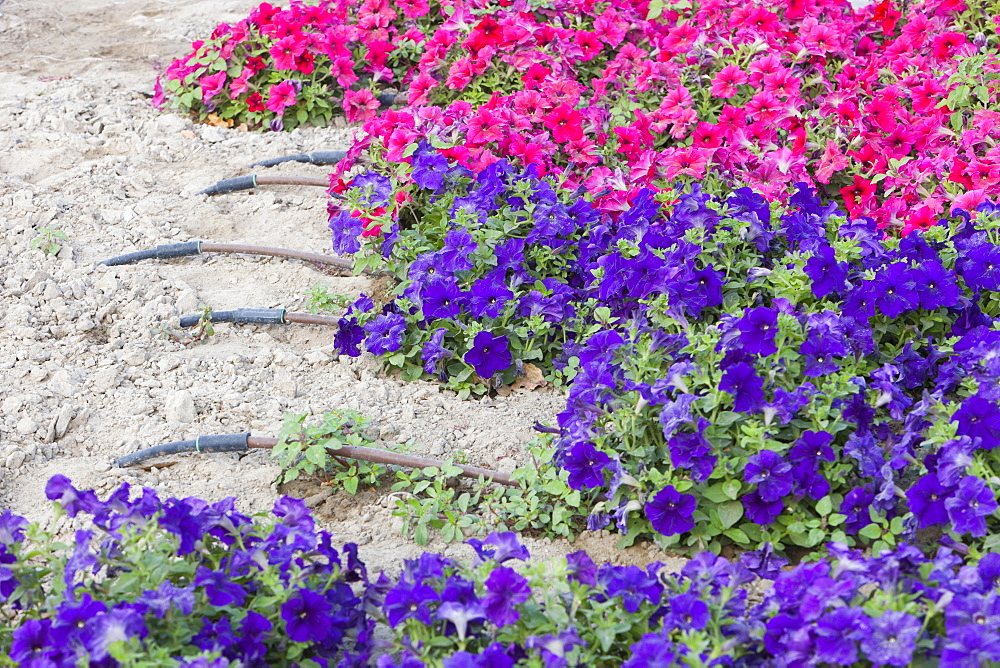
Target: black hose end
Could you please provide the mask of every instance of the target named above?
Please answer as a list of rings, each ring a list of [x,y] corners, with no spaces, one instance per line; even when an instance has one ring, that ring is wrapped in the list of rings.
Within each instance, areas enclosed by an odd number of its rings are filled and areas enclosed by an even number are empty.
[[[248,190],[256,187],[256,175],[248,175],[219,181],[213,185],[197,193],[211,196],[243,190]]]
[[[201,436],[195,439],[173,442],[151,447],[120,457],[113,462],[113,466],[120,468],[128,467],[157,456],[190,452],[243,452],[248,450],[248,439],[251,434],[247,433],[206,436]]]
[[[270,167],[287,162],[301,162],[306,163],[311,162],[309,154],[303,153],[298,154],[267,159],[252,163],[248,166],[252,167],[259,166],[266,167]]]
[[[347,152],[345,151],[317,151],[308,154],[310,163],[317,165],[333,165],[337,164],[346,158]]]
[[[240,324],[284,324],[284,317],[285,309],[273,309],[242,308],[229,311],[213,311],[210,319],[212,323],[225,322]],[[197,325],[201,318],[200,315],[183,316],[180,320],[180,327],[189,328]]]
[[[155,248],[151,250],[138,251],[118,256],[99,262],[98,265],[112,266],[116,266],[129,264],[147,259],[153,259],[157,257]]]

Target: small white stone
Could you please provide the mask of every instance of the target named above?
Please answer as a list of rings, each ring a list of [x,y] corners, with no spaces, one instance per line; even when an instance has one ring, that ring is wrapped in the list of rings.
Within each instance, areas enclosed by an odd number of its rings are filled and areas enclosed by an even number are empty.
[[[37,431],[39,427],[38,423],[33,420],[29,417],[25,416],[18,421],[15,428],[17,432],[23,435],[27,435],[32,434]]]
[[[10,454],[5,461],[5,466],[11,470],[15,470],[21,467],[25,460],[25,452],[18,450]]]
[[[188,423],[193,422],[196,416],[196,411],[194,401],[192,395],[187,391],[181,390],[170,393],[166,398],[164,408],[168,421],[184,423]]]

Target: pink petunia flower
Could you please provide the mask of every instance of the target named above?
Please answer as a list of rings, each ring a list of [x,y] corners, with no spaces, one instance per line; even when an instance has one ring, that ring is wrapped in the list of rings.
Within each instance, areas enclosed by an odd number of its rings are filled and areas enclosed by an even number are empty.
[[[296,89],[292,82],[286,80],[278,84],[271,85],[269,91],[266,108],[279,116],[283,115],[284,111],[287,107],[292,106],[297,103]]]
[[[726,66],[713,78],[710,91],[713,97],[726,99],[731,98],[738,92],[738,86],[747,83],[748,77],[746,73],[735,64],[730,64]]]
[[[346,118],[349,122],[364,122],[375,117],[380,104],[370,89],[362,89],[357,91],[345,91],[343,105]]]

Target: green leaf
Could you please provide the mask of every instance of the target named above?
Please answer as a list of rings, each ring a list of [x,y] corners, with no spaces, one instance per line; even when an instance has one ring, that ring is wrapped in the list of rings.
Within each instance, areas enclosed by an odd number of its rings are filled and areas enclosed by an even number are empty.
[[[324,467],[327,461],[327,451],[325,446],[320,444],[313,444],[305,451],[304,455],[308,461],[320,467]]]
[[[741,481],[735,480],[728,480],[722,483],[722,488],[724,493],[729,499],[734,500],[739,499],[739,495],[742,485]]]
[[[862,528],[859,532],[860,535],[870,540],[876,540],[882,537],[882,531],[881,527],[875,524],[869,524]]]
[[[352,476],[344,480],[344,486],[347,491],[352,495],[356,494],[358,488],[359,482],[359,478],[355,476]]]
[[[703,490],[702,494],[705,498],[717,504],[721,504],[731,499],[727,493],[725,492],[723,483],[717,483]],[[680,489],[680,487],[675,485],[679,491],[685,491]]]
[[[815,508],[817,514],[822,517],[829,515],[832,511],[832,501],[829,494],[818,501]]]
[[[724,531],[724,535],[739,544],[744,545],[749,543],[750,541],[747,535],[740,528],[731,528]]]
[[[835,513],[828,516],[827,521],[828,526],[838,526],[847,520],[847,515]]]
[[[651,0],[648,6],[647,20],[652,21],[658,18],[662,15],[664,8],[664,0]]]
[[[728,501],[719,505],[718,510],[720,519],[724,528],[728,529],[736,524],[744,516],[744,510],[742,502],[733,500],[735,501]]]

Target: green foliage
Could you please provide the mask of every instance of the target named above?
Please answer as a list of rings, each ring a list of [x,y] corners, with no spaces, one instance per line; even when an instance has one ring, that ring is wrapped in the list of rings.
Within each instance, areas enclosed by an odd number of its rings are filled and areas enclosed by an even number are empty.
[[[454,479],[460,469],[451,465],[442,470],[431,468],[418,471],[399,471],[392,489],[397,495],[395,515],[404,518],[404,534],[412,536],[418,544],[425,545],[434,533],[447,542],[461,541],[471,536],[481,536],[492,531],[506,530],[572,539],[586,527],[586,509],[594,500],[567,485],[568,474],[552,463],[553,449],[550,442],[541,441],[528,446],[533,464],[515,470],[510,477],[517,487],[506,487],[481,479],[466,490]]]
[[[358,412],[350,409],[325,413],[318,424],[306,425],[308,414],[284,414],[284,423],[278,435],[279,441],[272,451],[272,455],[283,470],[278,479],[278,483],[286,483],[305,475],[321,476],[331,480],[350,493],[355,494],[361,484],[374,485],[390,470],[386,465],[338,457],[335,450],[344,446],[369,446],[374,442],[364,434],[371,422]]]
[[[39,229],[36,236],[30,243],[30,247],[34,249],[40,249],[44,254],[53,256],[58,254],[62,247],[62,241],[68,240],[68,235],[63,231],[53,227],[46,226]]]
[[[350,296],[339,293],[331,292],[330,287],[318,280],[305,294],[307,301],[309,313],[316,314],[323,312],[334,313],[343,311],[351,303],[352,299]]]

